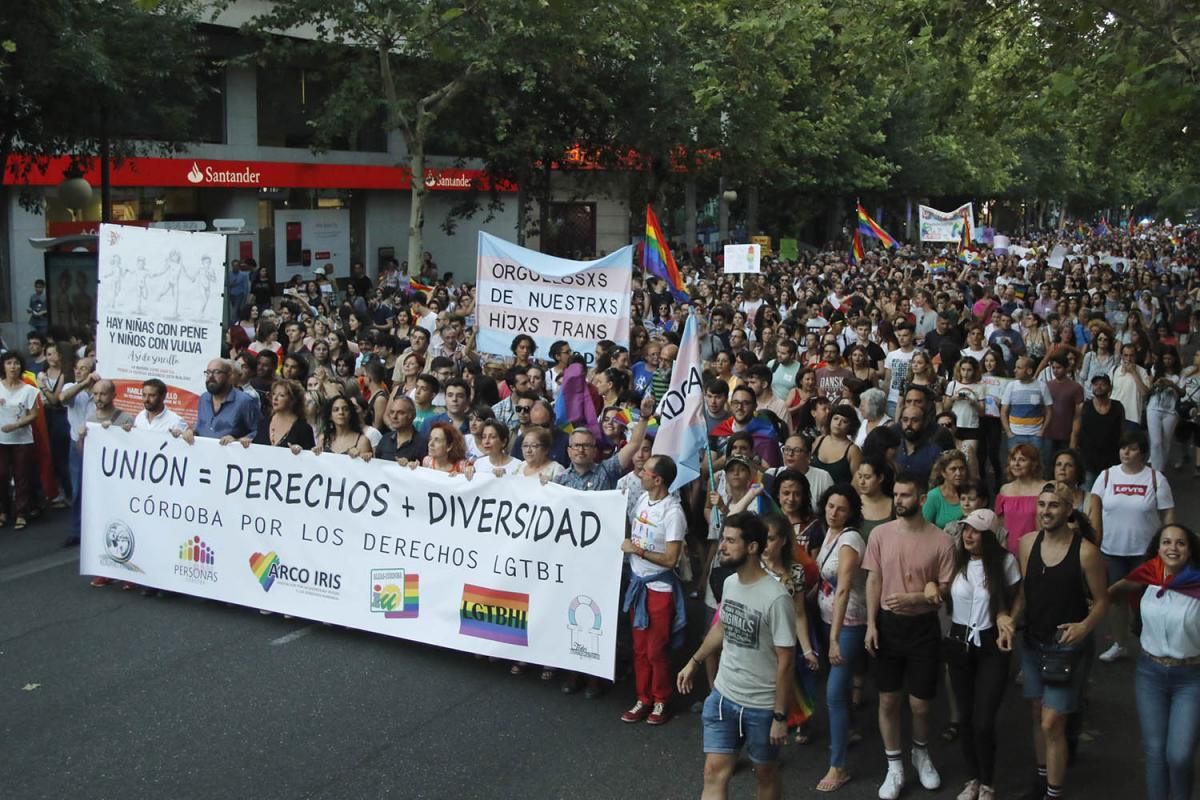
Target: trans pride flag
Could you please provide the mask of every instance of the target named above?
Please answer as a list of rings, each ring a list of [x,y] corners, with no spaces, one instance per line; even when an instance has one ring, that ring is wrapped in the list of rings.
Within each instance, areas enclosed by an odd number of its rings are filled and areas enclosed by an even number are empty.
[[[673,297],[677,302],[686,303],[690,301],[683,279],[677,267],[651,206],[647,204],[645,243],[643,250],[643,265],[647,271],[665,281]]]

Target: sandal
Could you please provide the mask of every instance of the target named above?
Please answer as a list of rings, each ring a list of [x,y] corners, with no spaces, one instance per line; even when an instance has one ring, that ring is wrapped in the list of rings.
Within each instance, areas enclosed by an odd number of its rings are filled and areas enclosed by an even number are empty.
[[[840,779],[834,780],[823,778],[815,787],[817,791],[825,793],[835,792],[844,787],[853,777],[847,774]]]
[[[941,736],[942,740],[948,742],[954,742],[959,736],[960,732],[959,723],[951,723],[942,731]]]

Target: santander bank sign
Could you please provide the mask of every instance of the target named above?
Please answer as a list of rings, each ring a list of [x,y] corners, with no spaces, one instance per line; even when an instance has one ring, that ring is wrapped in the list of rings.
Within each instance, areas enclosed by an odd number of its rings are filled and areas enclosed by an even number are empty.
[[[195,160],[186,176],[189,183],[196,184],[245,185],[261,185],[261,172],[253,171],[249,165],[239,169],[215,169],[210,165],[201,169]]]

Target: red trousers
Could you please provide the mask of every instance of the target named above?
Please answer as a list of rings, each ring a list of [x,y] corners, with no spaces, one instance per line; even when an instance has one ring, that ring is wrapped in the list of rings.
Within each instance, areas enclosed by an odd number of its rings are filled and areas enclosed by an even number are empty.
[[[647,590],[647,607],[650,625],[644,630],[633,629],[634,669],[638,699],[645,703],[667,703],[673,695],[674,683],[670,670],[669,647],[674,607],[673,593]]]

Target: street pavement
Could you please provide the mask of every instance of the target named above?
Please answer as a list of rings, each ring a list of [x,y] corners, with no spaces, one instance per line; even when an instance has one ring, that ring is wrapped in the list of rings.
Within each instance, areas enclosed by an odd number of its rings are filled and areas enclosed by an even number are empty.
[[[701,793],[701,721],[688,708],[700,695],[676,702],[676,715],[664,728],[623,724],[617,719],[634,697],[628,676],[599,699],[568,696],[533,672],[510,677],[507,666],[455,652],[181,596],[149,598],[111,586],[95,590],[78,573],[77,550],[61,548],[69,526],[67,513],[58,511],[23,530],[0,529],[0,800],[69,798],[287,798],[695,798]],[[1143,798],[1143,764],[1134,698],[1132,661],[1094,667],[1086,740],[1068,780],[1071,797]],[[1004,703],[999,732],[998,797],[1012,797],[1027,787],[1033,768],[1028,711],[1013,685]],[[812,744],[787,746],[783,760],[784,797],[810,797],[828,762],[821,699]],[[858,716],[864,740],[849,751],[854,779],[837,797],[874,798],[885,767],[872,704]],[[910,780],[904,798],[953,798],[965,780],[957,745],[934,738],[932,755],[943,775],[943,789],[928,793]],[[1195,522],[1200,505],[1189,473],[1170,473],[1184,523]],[[754,797],[754,776],[744,767],[734,777],[731,798]],[[944,691],[939,699],[939,732],[945,718]]]

